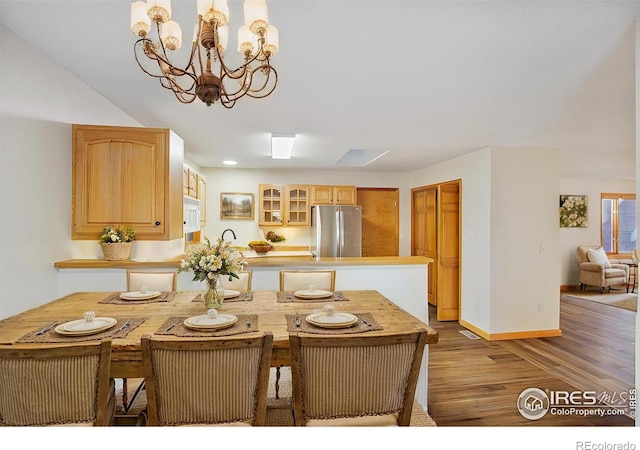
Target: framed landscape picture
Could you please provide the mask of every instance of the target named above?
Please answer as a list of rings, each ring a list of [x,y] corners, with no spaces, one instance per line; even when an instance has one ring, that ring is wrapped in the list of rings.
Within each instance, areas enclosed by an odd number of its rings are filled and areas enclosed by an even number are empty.
[[[220,220],[231,219],[237,220],[238,219],[254,220],[254,194],[250,193],[221,193],[220,206]]]
[[[560,227],[587,227],[587,213],[588,197],[585,195],[560,195],[559,203],[560,219]]]

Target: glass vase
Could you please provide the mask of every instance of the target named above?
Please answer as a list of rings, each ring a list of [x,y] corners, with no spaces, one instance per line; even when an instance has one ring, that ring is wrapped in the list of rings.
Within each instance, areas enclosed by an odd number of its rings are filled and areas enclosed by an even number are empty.
[[[221,307],[223,303],[224,299],[224,289],[222,285],[218,275],[216,275],[212,278],[207,278],[207,289],[203,296],[203,299],[206,309],[216,309]]]

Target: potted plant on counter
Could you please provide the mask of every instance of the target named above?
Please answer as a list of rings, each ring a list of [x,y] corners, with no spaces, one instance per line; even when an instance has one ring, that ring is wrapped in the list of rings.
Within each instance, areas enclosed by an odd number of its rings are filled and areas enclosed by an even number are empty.
[[[265,236],[266,240],[272,243],[284,242],[286,239],[284,236],[280,235],[273,231],[268,231]]]
[[[133,227],[129,225],[122,227],[107,225],[102,231],[99,240],[101,245],[105,260],[125,260],[129,259],[135,235]]]

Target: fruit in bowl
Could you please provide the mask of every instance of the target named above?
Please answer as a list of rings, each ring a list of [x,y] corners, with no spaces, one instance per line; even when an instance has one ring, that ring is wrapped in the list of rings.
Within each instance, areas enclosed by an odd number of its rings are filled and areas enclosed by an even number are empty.
[[[265,253],[269,251],[273,248],[271,244],[269,242],[265,241],[260,241],[257,240],[249,242],[249,246],[257,253]]]

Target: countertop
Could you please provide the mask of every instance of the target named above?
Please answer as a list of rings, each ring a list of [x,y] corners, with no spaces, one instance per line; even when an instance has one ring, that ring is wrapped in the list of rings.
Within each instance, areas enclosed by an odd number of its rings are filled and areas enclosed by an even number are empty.
[[[356,266],[379,265],[419,265],[432,263],[433,259],[420,256],[414,256],[398,257],[394,256],[382,257],[345,257],[341,258],[329,257],[313,257],[309,252],[295,251],[273,251],[261,256],[249,256],[250,251],[246,253],[247,268],[256,267],[313,265],[314,266]],[[134,268],[178,268],[183,255],[171,259],[155,261],[138,261],[134,260],[112,261],[101,259],[73,259],[54,262],[54,267],[58,269],[90,269],[121,268],[125,269]]]

